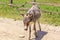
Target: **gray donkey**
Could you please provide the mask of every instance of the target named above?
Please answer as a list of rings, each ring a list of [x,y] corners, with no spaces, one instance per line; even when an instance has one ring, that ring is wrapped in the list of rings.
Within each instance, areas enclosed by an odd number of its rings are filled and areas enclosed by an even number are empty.
[[[20,14],[24,16],[24,17],[23,21],[26,32],[27,31],[29,26],[29,40],[30,40],[31,36],[31,26],[30,22],[33,22],[34,24],[33,28],[35,32],[35,37],[37,37],[36,30],[36,22],[38,22],[39,28],[41,32],[41,29],[39,19],[41,15],[40,10],[40,9],[34,2],[33,5],[28,11],[26,15]]]

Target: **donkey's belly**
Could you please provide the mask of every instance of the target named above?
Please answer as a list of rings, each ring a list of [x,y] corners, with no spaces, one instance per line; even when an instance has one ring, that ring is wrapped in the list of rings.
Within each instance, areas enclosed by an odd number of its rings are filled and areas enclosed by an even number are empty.
[[[41,14],[35,14],[34,18],[36,19],[36,20],[40,18]]]
[[[40,17],[40,15],[37,15],[31,18],[32,23],[35,19],[35,21],[39,19]]]

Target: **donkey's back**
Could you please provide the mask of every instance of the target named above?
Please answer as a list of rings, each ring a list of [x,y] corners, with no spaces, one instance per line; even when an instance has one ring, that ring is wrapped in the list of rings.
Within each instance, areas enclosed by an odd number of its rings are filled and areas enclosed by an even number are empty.
[[[38,20],[37,19],[41,16],[40,9],[37,5],[33,5],[31,8],[31,9],[28,10],[27,14],[29,15],[33,15],[35,17],[32,17],[32,21],[34,19]]]

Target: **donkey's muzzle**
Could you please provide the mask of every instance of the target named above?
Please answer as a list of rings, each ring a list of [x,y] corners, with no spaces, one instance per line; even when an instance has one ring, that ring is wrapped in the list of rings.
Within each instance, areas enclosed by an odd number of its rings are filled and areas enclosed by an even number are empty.
[[[24,29],[26,32],[28,29],[28,27],[26,25]]]

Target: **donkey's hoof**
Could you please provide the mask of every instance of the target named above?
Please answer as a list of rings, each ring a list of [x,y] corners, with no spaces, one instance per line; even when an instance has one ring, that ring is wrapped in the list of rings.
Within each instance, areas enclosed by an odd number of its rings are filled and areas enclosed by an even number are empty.
[[[38,37],[37,35],[36,38]]]
[[[36,34],[36,39],[38,37]]]
[[[41,29],[40,30],[41,32]]]
[[[24,29],[26,31],[29,29]]]

